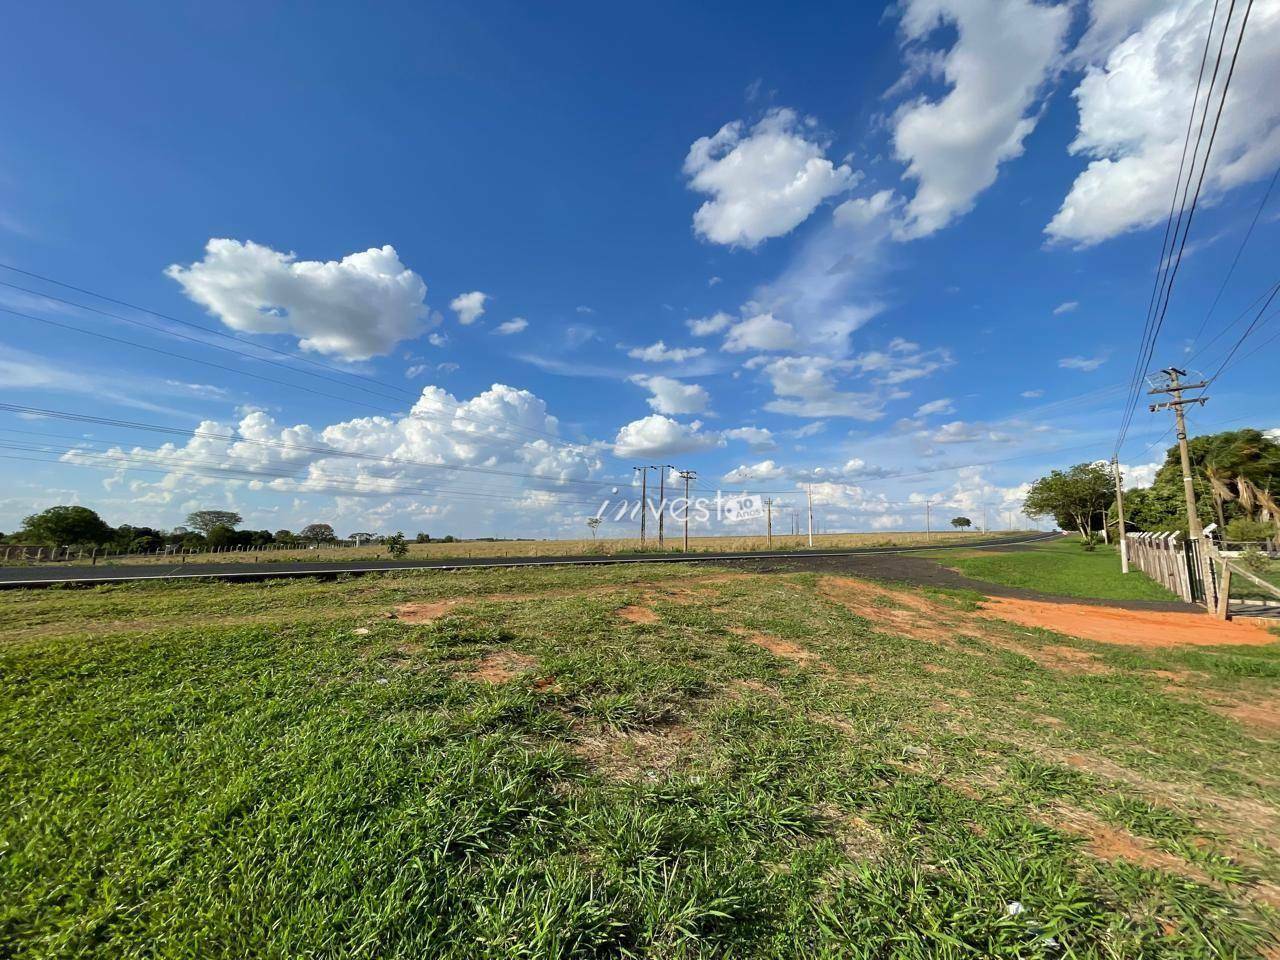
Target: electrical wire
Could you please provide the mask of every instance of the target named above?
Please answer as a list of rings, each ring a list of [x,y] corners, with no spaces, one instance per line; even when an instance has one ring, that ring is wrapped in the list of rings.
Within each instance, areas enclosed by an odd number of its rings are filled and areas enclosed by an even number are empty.
[[[466,464],[440,463],[409,458],[345,450],[327,445],[316,445],[199,430],[189,430],[151,423],[0,402],[0,411],[31,417],[47,418],[106,426],[191,438],[195,438],[318,454],[325,457],[350,458],[379,463],[386,463],[521,479],[547,483],[561,483],[596,487],[617,486],[616,481],[561,478]]]

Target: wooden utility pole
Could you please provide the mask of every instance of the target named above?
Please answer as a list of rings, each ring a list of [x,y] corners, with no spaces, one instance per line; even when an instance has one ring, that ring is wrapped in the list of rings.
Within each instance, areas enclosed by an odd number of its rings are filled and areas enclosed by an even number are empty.
[[[1173,399],[1149,405],[1150,412],[1172,409],[1175,415],[1186,507],[1188,518],[1188,537],[1198,545],[1200,555],[1206,608],[1211,612],[1215,610],[1208,553],[1203,544],[1203,530],[1198,514],[1187,440],[1184,407],[1189,404],[1204,404],[1208,398],[1204,396],[1184,400],[1182,391],[1206,387],[1208,383],[1182,384],[1180,379],[1187,372],[1172,366],[1161,371],[1169,377],[1168,384],[1161,388],[1153,388],[1148,394],[1169,394]]]
[[[772,510],[773,498],[765,498],[764,503],[766,507],[766,525],[767,547],[771,548],[772,544]]]
[[[1118,523],[1117,535],[1119,540],[1119,549],[1121,561],[1122,573],[1127,574],[1129,570],[1129,563],[1123,500],[1123,487],[1117,458],[1112,458],[1112,465],[1116,488]]]
[[[692,471],[679,471],[678,476],[683,479],[685,484],[683,530],[683,551],[688,553],[688,522],[690,507],[690,481],[696,478],[696,472]]]
[[[813,540],[813,508],[812,501],[811,484],[806,484],[806,488],[808,508],[808,545],[811,549],[814,545]]]
[[[642,549],[645,545],[646,537],[647,493],[647,477],[648,467],[633,467],[633,470],[641,472],[642,481],[642,495],[640,525],[640,545]]]
[[[931,537],[931,501],[926,499],[925,504],[926,532],[926,541],[929,541]]]

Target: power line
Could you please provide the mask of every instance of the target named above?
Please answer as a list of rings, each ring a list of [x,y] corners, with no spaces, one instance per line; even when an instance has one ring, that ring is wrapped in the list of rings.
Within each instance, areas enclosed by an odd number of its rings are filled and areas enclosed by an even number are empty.
[[[1237,249],[1232,262],[1215,296],[1192,341],[1192,346],[1199,340],[1218,305],[1250,239],[1260,217],[1280,176],[1280,166],[1277,167],[1259,203],[1248,228]]]
[[[363,401],[263,375],[242,370],[212,361],[186,355],[130,340],[17,311],[10,308],[0,307],[0,311],[24,319],[76,333],[212,368],[264,381],[343,403],[352,403],[381,413],[402,414],[410,418],[428,420],[424,415],[411,409],[406,413],[400,408],[393,408]],[[587,445],[573,443],[549,434],[555,442],[575,451],[584,451]],[[533,430],[503,421],[493,420],[494,424],[501,425],[506,431]],[[471,421],[487,426],[487,422],[459,413],[453,413],[452,418]],[[248,356],[237,351],[211,344],[202,344],[217,349]],[[194,339],[170,331],[169,335],[185,339]],[[433,397],[432,402],[449,403],[441,398]],[[273,362],[249,356],[250,359],[271,363]],[[458,429],[441,423],[447,429]],[[512,439],[528,440],[517,436]]]
[[[29,294],[175,338],[283,369],[289,372],[318,379],[396,401],[405,399],[416,403],[421,394],[392,386],[374,378],[292,353],[263,343],[230,334],[36,274],[0,262],[0,267],[79,292],[215,336],[284,357],[297,362],[374,384],[383,389],[375,390],[322,374],[304,370],[261,356],[217,344],[105,310],[4,281],[0,285]],[[551,432],[492,418],[479,417],[458,413],[456,418],[481,423],[496,423],[509,430],[534,434],[568,447],[582,447]],[[219,365],[219,369],[336,399],[388,413],[389,408],[316,391],[302,386]],[[26,319],[59,325],[54,321],[0,308]],[[461,410],[462,404],[441,398],[432,398],[439,404]],[[61,325],[67,329],[91,336],[104,336],[81,328]],[[142,349],[154,349],[133,341],[121,339],[115,341]],[[173,354],[167,355],[200,363],[206,362]]]
[[[1129,398],[1126,403],[1116,444],[1116,455],[1122,446],[1137,403],[1142,375],[1148,361],[1144,357],[1154,320],[1158,292],[1162,285],[1162,274],[1167,269],[1168,261],[1166,246],[1172,251],[1170,236],[1173,230],[1174,213],[1186,163],[1191,131],[1193,126],[1213,31],[1220,0],[1215,0],[1209,26],[1206,35],[1196,86],[1190,111],[1178,170],[1171,198],[1170,210],[1166,220],[1165,231],[1161,242],[1156,271],[1137,357],[1129,382]],[[1206,109],[1210,97],[1206,93]]]
[[[345,450],[327,445],[315,445],[198,430],[189,430],[140,421],[135,421],[0,402],[0,410],[21,415],[51,418],[66,421],[94,424],[177,436],[247,444],[318,454],[327,457],[351,458],[380,463],[404,464],[410,466],[475,473],[548,483],[574,484],[596,487],[617,486],[617,481],[546,477],[548,476],[465,464],[417,460],[409,458]]]
[[[1117,457],[1137,404],[1137,385],[1140,381],[1141,373],[1149,364],[1171,301],[1172,290],[1185,250],[1191,226],[1201,193],[1245,32],[1254,0],[1249,0],[1238,32],[1229,67],[1222,88],[1210,134],[1189,208],[1186,204],[1187,191],[1195,174],[1195,164],[1203,134],[1237,0],[1232,0],[1223,29],[1192,155],[1192,165],[1182,191],[1183,199],[1173,231],[1177,254],[1166,270],[1163,286],[1157,293],[1157,311],[1144,357],[1141,349],[1133,386],[1134,393],[1120,432],[1115,453]],[[1181,226],[1183,208],[1187,213],[1185,226]],[[1212,18],[1208,34],[1211,38],[1213,23]],[[1195,114],[1195,101],[1191,110]]]
[[[212,461],[189,458],[162,460],[152,457],[140,457],[113,451],[100,452],[74,448],[66,451],[55,460],[37,460],[33,462],[85,467],[110,467],[157,474],[186,473],[201,476],[251,481],[274,480],[291,480],[299,482],[299,489],[279,492],[322,492],[336,487],[350,494],[370,496],[444,494],[452,498],[471,500],[509,502],[514,498],[511,494],[469,490],[457,490],[413,483],[409,481],[374,477],[355,478],[335,476],[312,476],[299,478],[297,473],[271,469],[236,467]],[[50,453],[46,446],[0,441],[0,448],[31,453]],[[565,505],[595,506],[595,500],[561,501]],[[302,490],[303,481],[320,485],[322,490]],[[554,495],[554,491],[534,491]],[[72,453],[77,459],[65,459]],[[90,462],[82,462],[79,458],[87,458]]]

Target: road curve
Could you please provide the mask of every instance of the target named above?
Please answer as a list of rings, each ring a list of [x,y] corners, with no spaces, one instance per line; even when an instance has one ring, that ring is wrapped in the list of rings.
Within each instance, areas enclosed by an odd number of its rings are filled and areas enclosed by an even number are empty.
[[[1056,538],[1060,534],[1038,533],[1021,536],[952,544],[834,550],[763,551],[675,554],[637,554],[602,557],[583,556],[458,558],[449,560],[373,560],[349,562],[196,563],[102,567],[62,565],[0,568],[0,589],[48,587],[58,585],[90,585],[140,581],[212,578],[231,581],[253,581],[297,577],[335,577],[339,575],[412,570],[454,570],[474,568],[505,568],[535,566],[578,566],[653,563],[708,562],[761,559],[796,559],[910,553],[941,549],[972,549],[1038,542]]]

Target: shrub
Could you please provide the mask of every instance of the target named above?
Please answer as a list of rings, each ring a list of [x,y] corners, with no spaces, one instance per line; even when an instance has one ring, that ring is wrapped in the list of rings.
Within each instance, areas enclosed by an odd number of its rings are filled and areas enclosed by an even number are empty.
[[[1241,559],[1243,565],[1256,574],[1265,574],[1270,568],[1270,562],[1266,556],[1259,550],[1255,547],[1250,547],[1243,552]]]
[[[398,532],[385,538],[384,542],[390,557],[397,559],[402,559],[408,555],[409,550],[404,533]]]
[[[1081,548],[1087,552],[1091,552],[1095,551],[1097,546],[1100,541],[1100,537],[1095,533],[1091,533],[1081,540]]]
[[[1227,523],[1225,531],[1225,540],[1229,542],[1260,542],[1268,540],[1275,535],[1275,529],[1272,524],[1241,517],[1234,519]]]

